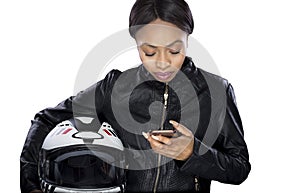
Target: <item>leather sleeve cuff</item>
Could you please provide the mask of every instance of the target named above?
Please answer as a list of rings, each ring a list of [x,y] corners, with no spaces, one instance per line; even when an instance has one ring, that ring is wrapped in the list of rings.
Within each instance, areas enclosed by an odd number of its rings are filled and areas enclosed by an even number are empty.
[[[212,149],[208,147],[199,140],[196,138],[194,138],[194,147],[192,155],[186,160],[182,166],[181,165],[180,171],[187,173],[190,173],[196,175],[200,175],[201,177],[201,173],[204,173],[211,168],[214,162],[211,159],[213,149],[212,151]]]

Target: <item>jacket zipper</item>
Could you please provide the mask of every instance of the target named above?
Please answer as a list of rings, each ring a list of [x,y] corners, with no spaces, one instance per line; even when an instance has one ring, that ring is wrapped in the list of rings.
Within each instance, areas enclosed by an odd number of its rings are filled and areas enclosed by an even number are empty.
[[[197,176],[194,177],[195,187],[195,191],[198,192],[199,190],[199,181],[197,177]]]
[[[163,130],[164,128],[164,124],[166,116],[167,105],[168,97],[168,83],[166,83],[165,88],[164,97],[163,95],[164,99],[164,104],[163,109],[161,122],[160,126],[160,130]],[[160,174],[161,155],[159,153],[158,158],[158,163],[157,174],[155,180],[153,191],[155,193],[157,192],[157,188]]]

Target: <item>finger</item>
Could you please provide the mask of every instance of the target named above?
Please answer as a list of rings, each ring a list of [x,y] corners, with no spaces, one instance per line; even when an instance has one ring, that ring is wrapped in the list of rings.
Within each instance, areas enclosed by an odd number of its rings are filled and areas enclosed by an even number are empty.
[[[149,138],[149,133],[142,132],[142,134],[146,140],[147,139]]]
[[[171,123],[175,129],[181,133],[186,136],[193,136],[190,130],[185,127],[184,125],[180,124],[177,122],[173,120],[170,120],[169,123]]]
[[[155,139],[154,138],[156,137],[158,136],[154,136],[155,137],[153,138],[154,137],[151,135],[149,135],[148,140],[152,148],[152,149],[156,150],[161,149],[163,149],[164,144]]]
[[[151,148],[157,152],[157,153],[161,151],[160,150],[164,149],[165,144],[166,145],[170,145],[171,143],[172,142],[165,137],[161,136],[157,136],[151,135],[148,133],[142,132],[142,134],[146,140],[150,143]]]
[[[174,150],[175,149],[171,147],[173,146],[169,146],[158,142],[155,143],[155,140],[154,140],[150,142],[150,144],[152,148],[153,151],[164,156],[171,158],[176,158],[178,156],[178,152]]]
[[[153,138],[155,140],[167,145],[171,145],[172,143],[171,139],[167,137],[165,137],[161,135],[150,135],[152,139]]]
[[[172,148],[172,146],[164,146],[164,148],[156,150],[155,152],[156,152],[167,157],[174,159],[178,159],[178,157],[180,157],[183,152],[183,150],[178,150],[177,148],[173,149],[175,148]]]
[[[185,138],[185,140],[174,139],[174,145],[172,141],[172,145],[166,145],[159,142],[151,137],[149,137],[149,141],[152,148],[154,152],[173,159],[180,160],[185,160],[188,156],[189,158],[190,153],[187,153],[191,151],[186,151],[186,149],[188,146],[187,139],[190,143],[190,139],[186,136],[183,135],[179,138]],[[175,144],[175,141],[182,141],[178,143],[176,142]]]

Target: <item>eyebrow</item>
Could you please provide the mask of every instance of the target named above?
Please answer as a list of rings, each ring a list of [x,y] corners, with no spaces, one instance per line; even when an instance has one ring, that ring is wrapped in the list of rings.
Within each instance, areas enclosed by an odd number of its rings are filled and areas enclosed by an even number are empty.
[[[183,43],[183,41],[181,40],[177,40],[167,45],[166,47],[170,47],[177,43]],[[148,43],[144,43],[140,46],[148,46],[152,48],[156,48],[159,46],[152,45]]]

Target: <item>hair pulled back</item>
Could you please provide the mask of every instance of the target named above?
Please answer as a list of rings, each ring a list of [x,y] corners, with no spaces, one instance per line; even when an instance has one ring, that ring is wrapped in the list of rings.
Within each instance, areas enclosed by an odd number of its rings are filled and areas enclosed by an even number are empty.
[[[169,22],[175,25],[182,30],[188,34],[192,34],[194,27],[194,23],[192,14],[190,9],[187,3],[183,0],[136,0],[136,1],[132,8],[129,19],[129,29],[130,35],[134,38],[137,31],[144,25],[148,24],[156,19],[160,19],[166,22]]]

